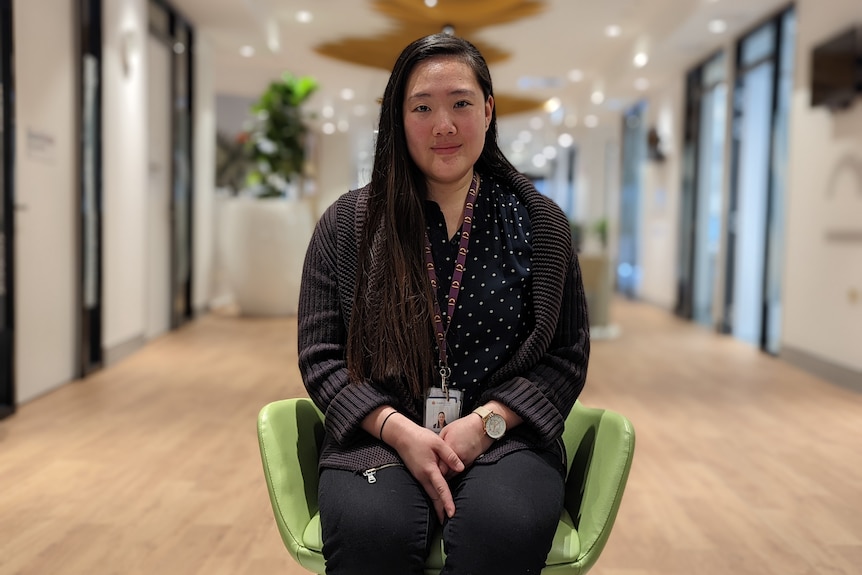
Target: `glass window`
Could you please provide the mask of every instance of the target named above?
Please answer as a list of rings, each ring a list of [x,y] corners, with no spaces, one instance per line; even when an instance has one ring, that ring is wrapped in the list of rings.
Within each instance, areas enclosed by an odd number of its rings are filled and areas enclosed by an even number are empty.
[[[775,45],[776,25],[771,22],[753,32],[741,42],[741,67],[745,68],[774,55]]]

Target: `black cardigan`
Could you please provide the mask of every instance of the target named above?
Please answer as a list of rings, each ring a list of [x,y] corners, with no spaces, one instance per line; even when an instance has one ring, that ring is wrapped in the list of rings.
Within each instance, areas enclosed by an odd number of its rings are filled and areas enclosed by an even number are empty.
[[[527,208],[532,226],[532,302],[535,324],[527,339],[491,378],[478,403],[497,400],[516,412],[525,422],[493,445],[476,463],[494,462],[507,453],[524,448],[544,448],[560,443],[564,421],[585,383],[590,345],[588,316],[579,265],[572,247],[569,223],[558,206],[535,189],[529,180],[515,171],[499,179],[514,191]],[[308,394],[325,416],[325,437],[319,466],[359,471],[400,461],[395,450],[363,430],[360,423],[372,410],[389,403],[419,423],[415,405],[405,405],[396,396],[368,383],[349,383],[346,364],[346,339],[356,279],[358,238],[369,186],[344,194],[327,210],[318,223],[306,253],[298,311],[299,368]]]

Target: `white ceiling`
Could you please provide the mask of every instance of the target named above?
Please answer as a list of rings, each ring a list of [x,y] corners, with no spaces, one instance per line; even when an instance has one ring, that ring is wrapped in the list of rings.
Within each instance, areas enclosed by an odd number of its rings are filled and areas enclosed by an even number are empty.
[[[547,8],[536,16],[505,25],[483,28],[478,39],[513,53],[509,60],[491,66],[496,92],[538,98],[559,97],[567,113],[602,115],[627,106],[643,95],[634,88],[636,79],[645,78],[653,90],[697,62],[787,4],[786,0],[546,0]],[[172,0],[173,5],[205,35],[214,52],[217,93],[253,97],[285,70],[298,75],[313,75],[321,85],[308,107],[318,111],[327,103],[335,108],[337,117],[368,127],[375,121],[376,100],[381,96],[388,76],[385,71],[338,61],[315,53],[313,46],[347,37],[372,37],[392,28],[392,22],[371,8],[371,0]],[[525,76],[552,84],[556,87],[521,90],[519,82]],[[727,21],[727,31],[719,35],[708,32],[708,22],[717,18]],[[639,69],[632,64],[633,55],[641,48],[651,57],[647,65]],[[590,93],[599,86],[607,96],[600,107],[590,103]],[[294,15],[303,9],[312,12],[313,20],[307,24],[298,23]],[[572,68],[583,71],[584,80],[574,83],[567,77]],[[346,103],[339,94],[346,87],[356,92],[354,100]],[[246,44],[255,47],[255,55],[248,59],[238,52]],[[620,36],[611,39],[604,32],[612,24],[620,27]],[[355,116],[357,103],[366,108],[365,116]],[[267,44],[275,38],[279,46],[274,53]]]

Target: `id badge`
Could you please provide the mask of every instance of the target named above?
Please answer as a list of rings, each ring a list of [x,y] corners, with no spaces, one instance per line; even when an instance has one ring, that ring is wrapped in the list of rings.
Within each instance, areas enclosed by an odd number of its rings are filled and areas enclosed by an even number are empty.
[[[449,387],[448,400],[441,387],[431,387],[428,391],[425,402],[424,426],[439,434],[442,429],[449,423],[460,417],[462,402],[462,391]]]

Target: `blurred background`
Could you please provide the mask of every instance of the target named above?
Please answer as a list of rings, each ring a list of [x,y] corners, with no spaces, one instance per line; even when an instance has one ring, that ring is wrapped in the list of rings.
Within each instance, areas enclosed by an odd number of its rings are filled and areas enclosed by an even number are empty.
[[[641,346],[656,343],[668,356],[653,372],[699,380],[692,357],[730,341],[740,355],[710,359],[710,393],[769,364],[733,405],[753,400],[754,391],[786,377],[794,382],[793,403],[833,388],[855,392],[830,405],[856,406],[844,422],[861,421],[858,396],[862,383],[862,6],[858,0],[146,0],[0,0],[0,445],[23,447],[17,431],[63,421],[31,456],[80,424],[67,413],[70,403],[94,421],[118,407],[102,396],[124,364],[139,366],[115,389],[121,406],[158,397],[148,390],[153,348],[172,365],[156,377],[199,382],[205,377],[185,361],[209,362],[241,350],[243,359],[279,367],[293,383],[254,398],[250,404],[302,391],[295,374],[295,312],[302,258],[315,221],[338,196],[369,181],[380,96],[399,50],[416,37],[442,31],[466,37],[483,51],[493,75],[502,150],[567,214],[583,268],[594,341],[623,346],[637,333],[635,347],[607,348],[657,359]],[[598,353],[594,379],[609,378],[623,397],[632,390],[620,382],[639,376]],[[226,346],[214,355],[193,355],[186,347],[156,347],[173,337]],[[651,333],[671,324],[682,330],[666,348]],[[847,557],[858,557],[859,533],[842,532],[833,542],[857,547]],[[13,457],[0,479],[22,480]],[[174,414],[171,399],[157,411]],[[705,334],[716,339],[690,349]]]
[[[213,309],[230,308],[246,315],[288,315],[294,311],[299,262],[315,219],[340,193],[368,182],[379,101],[396,54],[413,38],[440,31],[462,35],[479,45],[493,69],[502,150],[568,215],[585,266],[597,337],[617,333],[607,310],[613,292],[644,301],[793,361],[858,381],[862,367],[860,202],[862,117],[858,104],[860,7],[850,0],[784,2],[769,0],[617,0],[599,3],[527,0],[322,0],[313,4],[292,0],[35,0],[2,3],[3,180],[0,404],[6,410],[123,356],[149,340]],[[284,172],[272,161],[286,125],[274,125],[273,86],[284,85],[285,75],[312,85],[296,108],[298,168]]]

